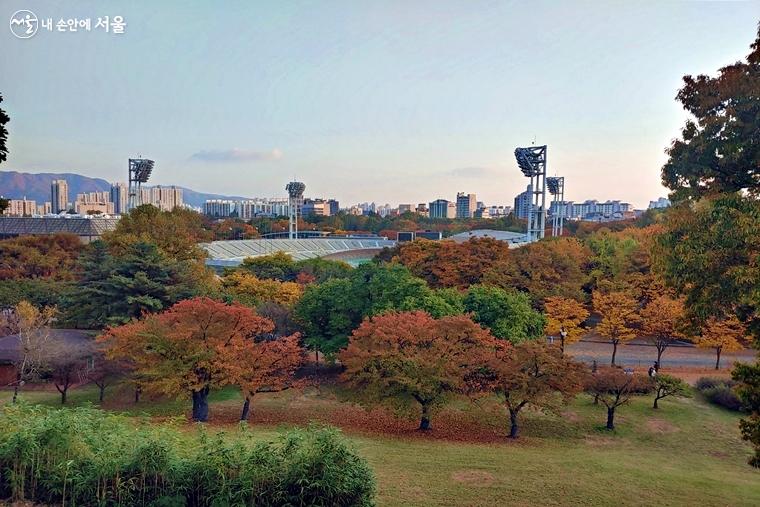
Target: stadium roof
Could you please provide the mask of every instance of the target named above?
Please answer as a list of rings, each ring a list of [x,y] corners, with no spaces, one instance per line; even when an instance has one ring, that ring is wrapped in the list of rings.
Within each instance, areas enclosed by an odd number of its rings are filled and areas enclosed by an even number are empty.
[[[106,232],[114,230],[118,223],[119,218],[87,217],[76,216],[60,217],[0,217],[0,237],[9,237],[25,235],[46,235],[62,233],[69,233],[77,235],[85,241],[96,239]]]
[[[288,253],[296,260],[329,256],[351,252],[359,252],[366,250],[368,254],[386,247],[392,247],[396,245],[396,241],[384,239],[336,239],[314,238],[312,239],[261,239],[216,241],[200,245],[208,252],[210,258],[207,262],[208,265],[217,266],[234,266],[240,264],[245,258],[262,256],[280,252]]]
[[[489,237],[500,241],[504,241],[510,243],[510,246],[520,246],[527,243],[526,234],[517,232],[483,229],[468,231],[451,236],[450,239],[459,242],[464,242],[471,238],[484,238]]]

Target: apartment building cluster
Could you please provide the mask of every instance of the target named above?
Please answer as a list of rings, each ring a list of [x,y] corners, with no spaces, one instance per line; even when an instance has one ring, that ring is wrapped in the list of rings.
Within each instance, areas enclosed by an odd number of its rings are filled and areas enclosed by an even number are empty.
[[[205,215],[216,218],[223,218],[234,217],[249,220],[256,217],[273,217],[289,215],[289,205],[288,198],[282,197],[260,198],[241,200],[212,199],[205,202],[202,210]],[[332,199],[306,198],[300,206],[299,215],[304,216],[314,215],[319,216],[330,216],[339,213],[339,201]]]
[[[551,201],[551,196],[547,195],[547,209],[549,216],[560,216],[570,220],[595,221],[605,221],[626,219],[635,217],[635,213],[630,204],[619,200],[609,200],[602,202],[595,200],[586,200],[582,202],[566,201]],[[525,191],[517,195],[514,200],[514,211],[517,218],[524,219],[528,218],[532,205],[533,190],[531,185],[528,185]]]
[[[126,183],[114,183],[109,190],[83,193],[78,193],[73,201],[69,199],[69,188],[68,183],[64,178],[51,181],[50,201],[39,204],[34,200],[24,199],[9,199],[9,205],[4,214],[8,216],[25,217],[66,214],[71,213],[81,215],[119,215],[127,212],[128,200],[128,189]],[[167,211],[184,206],[183,200],[182,189],[174,186],[166,187],[155,186],[151,187],[143,187],[135,197],[136,205],[145,204],[150,204]]]

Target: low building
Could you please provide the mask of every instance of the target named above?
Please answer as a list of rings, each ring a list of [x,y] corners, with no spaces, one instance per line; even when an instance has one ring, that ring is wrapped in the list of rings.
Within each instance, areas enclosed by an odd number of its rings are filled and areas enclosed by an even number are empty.
[[[103,233],[115,230],[118,223],[119,217],[80,216],[76,215],[62,215],[50,217],[0,217],[0,238],[5,238],[29,235],[48,235],[66,233],[77,235],[83,243],[87,243],[99,239]]]

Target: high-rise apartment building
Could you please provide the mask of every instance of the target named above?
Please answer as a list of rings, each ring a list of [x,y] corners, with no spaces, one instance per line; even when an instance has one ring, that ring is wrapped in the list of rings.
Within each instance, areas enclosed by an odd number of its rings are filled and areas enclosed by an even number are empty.
[[[339,201],[338,201],[334,199],[329,199],[328,202],[330,211],[330,215],[333,216],[338,214],[340,210]]]
[[[59,213],[68,211],[68,185],[66,180],[61,179],[59,180],[53,180],[51,184],[51,199],[52,213],[58,214]]]
[[[177,207],[183,207],[182,189],[173,186],[169,187],[156,186],[152,187],[144,187],[140,189],[139,204],[150,204],[164,211],[170,211]]]
[[[456,218],[472,218],[477,208],[476,194],[458,193],[456,203]]]
[[[128,194],[128,186],[122,182],[112,183],[110,191],[110,199],[113,204],[114,212],[116,214],[124,214],[127,212]]]
[[[8,207],[4,214],[10,216],[22,217],[27,216],[31,216],[37,213],[37,203],[33,200],[29,200],[24,197],[23,199],[10,199],[8,202]]]
[[[530,184],[526,187],[526,191],[517,195],[514,200],[514,213],[516,218],[521,219],[527,219],[529,215],[532,205],[532,196],[533,190]]]
[[[229,200],[213,199],[205,201],[203,208],[203,213],[208,216],[218,218],[231,217],[235,209],[235,201]]]

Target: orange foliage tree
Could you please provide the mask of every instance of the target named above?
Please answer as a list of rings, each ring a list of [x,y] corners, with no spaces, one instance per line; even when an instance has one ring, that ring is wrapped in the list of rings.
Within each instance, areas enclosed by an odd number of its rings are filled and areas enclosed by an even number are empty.
[[[697,346],[703,348],[713,348],[716,352],[716,362],[715,369],[719,370],[722,351],[736,351],[744,349],[743,343],[749,340],[748,334],[745,327],[734,315],[726,319],[722,320],[714,318],[708,319],[701,332],[701,336],[696,339]]]
[[[392,259],[404,265],[416,276],[425,279],[432,288],[456,287],[465,289],[471,285],[480,283],[484,275],[493,264],[507,258],[509,252],[508,243],[489,238],[473,238],[460,244],[453,241],[415,241],[401,245]]]
[[[560,349],[563,354],[564,350],[566,344],[573,343],[579,340],[584,332],[582,325],[589,315],[588,311],[584,305],[573,299],[557,296],[547,297],[544,303],[545,312],[547,320],[547,326],[546,330],[547,334],[560,336]]]
[[[595,331],[601,336],[609,340],[613,346],[611,364],[615,365],[616,354],[618,345],[622,342],[629,341],[636,337],[634,325],[640,321],[637,312],[637,301],[631,296],[624,292],[612,292],[606,295],[596,291],[593,295],[593,306],[595,311],[601,315],[602,318]]]
[[[647,335],[647,339],[657,348],[657,365],[661,365],[661,357],[666,348],[679,339],[685,338],[685,308],[682,300],[672,298],[667,295],[659,295],[652,300],[640,313],[643,332]]]
[[[250,273],[241,270],[237,270],[223,277],[222,282],[225,289],[237,300],[244,304],[254,307],[266,302],[271,302],[286,306],[291,306],[299,300],[303,292],[303,286],[295,282],[284,282],[273,279],[261,279]]]
[[[529,341],[513,346],[504,341],[499,341],[494,349],[483,350],[482,363],[468,377],[468,385],[475,391],[494,393],[503,398],[510,417],[510,438],[517,438],[519,433],[518,417],[520,412],[525,406],[530,404],[545,410],[555,409],[581,391],[584,385],[584,366],[569,359],[556,349],[538,341]]]
[[[106,353],[110,359],[123,360],[130,364],[143,389],[167,395],[190,394],[193,402],[192,419],[203,422],[208,420],[208,395],[211,389],[241,383],[244,376],[241,369],[254,368],[248,362],[250,357],[256,357],[261,342],[255,339],[273,331],[273,322],[256,315],[252,309],[238,304],[229,305],[206,298],[195,298],[182,301],[160,314],[151,314],[122,326],[108,329],[99,339],[106,344]]]
[[[614,430],[614,419],[617,408],[629,402],[632,396],[651,383],[649,378],[639,375],[629,374],[620,368],[612,367],[604,367],[588,377],[586,390],[605,405],[607,412],[606,429]]]
[[[465,386],[464,378],[478,356],[478,352],[485,348],[495,349],[498,343],[492,335],[467,317],[462,315],[446,317],[436,320],[424,312],[392,312],[365,319],[349,338],[349,346],[338,355],[346,369],[341,379],[356,392],[365,403],[372,404],[391,402],[406,404],[415,400],[421,408],[420,430],[430,430],[431,411],[435,406],[441,404],[449,394],[463,390]]]

